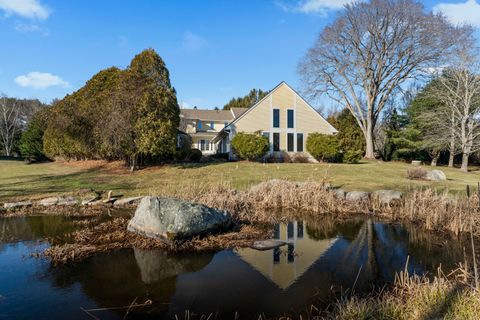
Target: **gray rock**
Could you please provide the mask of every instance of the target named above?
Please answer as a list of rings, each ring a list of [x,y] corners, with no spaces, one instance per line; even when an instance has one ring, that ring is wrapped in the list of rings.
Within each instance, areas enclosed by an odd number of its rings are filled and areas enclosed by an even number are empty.
[[[38,203],[39,205],[44,206],[52,206],[57,204],[60,198],[58,197],[49,197],[47,198],[41,199]]]
[[[368,201],[369,199],[370,193],[362,191],[351,191],[346,194],[346,200],[351,201]]]
[[[17,208],[24,207],[32,206],[32,202],[30,201],[19,201],[21,202],[4,203],[4,205],[3,205],[5,209],[13,209]]]
[[[177,199],[148,196],[143,198],[137,208],[134,216],[130,221],[127,228],[128,231],[139,233],[145,236],[163,240],[171,240],[188,237],[227,228],[231,225],[231,217],[228,211],[211,208],[204,205],[189,202]]]
[[[282,246],[286,245],[286,242],[278,240],[268,239],[269,240],[256,241],[253,243],[252,248],[258,250],[268,250],[276,248]]]
[[[140,201],[144,196],[136,196],[138,197],[133,197],[125,198],[117,200],[114,204],[116,206],[123,206],[135,203]]]
[[[389,204],[393,201],[396,200],[400,200],[402,197],[402,192],[393,190],[378,190],[376,191],[371,195],[381,203],[385,204]]]
[[[427,172],[426,177],[427,180],[434,181],[442,181],[447,180],[447,178],[443,171],[439,170],[434,170]]]
[[[340,189],[332,189],[332,191],[334,195],[336,198],[344,200],[346,196],[346,194],[345,190],[338,188]]]
[[[57,203],[57,205],[65,206],[69,206],[76,205],[78,201],[73,197],[70,196],[65,198],[60,198]]]
[[[412,160],[411,164],[414,166],[420,166],[422,162],[418,160]]]

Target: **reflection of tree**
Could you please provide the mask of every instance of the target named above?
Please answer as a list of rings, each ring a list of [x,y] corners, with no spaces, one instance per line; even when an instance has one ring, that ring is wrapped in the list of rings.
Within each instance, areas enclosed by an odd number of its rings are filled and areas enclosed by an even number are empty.
[[[35,216],[33,217],[22,217],[6,218],[0,219],[0,242],[5,242],[21,240],[26,241],[32,240],[47,236],[50,237],[56,237],[72,231],[74,230],[73,220],[70,218],[59,216]]]
[[[322,240],[329,239],[337,237],[341,237],[345,239],[354,239],[364,222],[364,219],[354,219],[345,221],[345,220],[328,219],[312,220],[306,220],[306,232],[309,238],[316,240]]]

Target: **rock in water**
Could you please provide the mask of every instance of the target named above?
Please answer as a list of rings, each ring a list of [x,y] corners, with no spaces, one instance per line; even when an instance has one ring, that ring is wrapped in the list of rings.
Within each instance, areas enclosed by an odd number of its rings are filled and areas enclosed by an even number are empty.
[[[149,237],[164,240],[172,240],[190,237],[200,234],[217,231],[231,226],[231,216],[227,211],[211,208],[204,205],[189,202],[177,199],[147,196],[143,198],[137,208],[134,216],[128,224],[127,230],[133,232]]]
[[[268,239],[270,240],[257,241],[256,240],[252,246],[252,248],[259,250],[268,250],[276,248],[287,244],[286,242],[278,240]]]
[[[440,170],[434,170],[427,172],[426,177],[427,180],[436,181],[442,181],[447,180],[447,178],[444,172]]]

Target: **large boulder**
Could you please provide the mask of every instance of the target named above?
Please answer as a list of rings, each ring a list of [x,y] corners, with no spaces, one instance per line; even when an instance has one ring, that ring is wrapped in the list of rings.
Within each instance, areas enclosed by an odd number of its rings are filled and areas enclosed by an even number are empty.
[[[426,177],[427,180],[434,181],[442,181],[447,180],[447,178],[444,172],[440,170],[434,170],[427,172]]]
[[[148,196],[143,198],[137,208],[134,216],[129,223],[127,230],[133,232],[149,237],[162,240],[172,240],[191,237],[197,235],[225,229],[231,226],[231,216],[227,211],[211,208],[204,205],[192,203],[178,199]]]
[[[402,192],[393,190],[376,190],[378,191],[374,191],[372,195],[374,199],[378,200],[380,203],[385,204],[389,204],[393,201],[401,200],[402,196]]]

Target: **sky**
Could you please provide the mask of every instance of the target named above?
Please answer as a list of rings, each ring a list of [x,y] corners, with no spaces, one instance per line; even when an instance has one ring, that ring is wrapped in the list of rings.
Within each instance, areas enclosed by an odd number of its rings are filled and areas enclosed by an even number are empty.
[[[299,90],[301,84],[296,69],[299,61],[314,42],[321,30],[330,23],[348,0],[205,0],[201,1],[175,0],[122,0],[0,0],[0,92],[9,96],[24,98],[37,98],[44,102],[49,102],[55,98],[61,98],[83,86],[85,82],[100,70],[113,66],[125,68],[136,54],[147,48],[154,48],[165,62],[170,72],[171,81],[176,90],[179,103],[182,107],[220,108],[233,97],[243,96],[252,88],[270,90],[283,80]],[[424,0],[427,10],[442,11],[455,23],[466,22],[480,27],[480,0],[444,0],[438,1]]]

